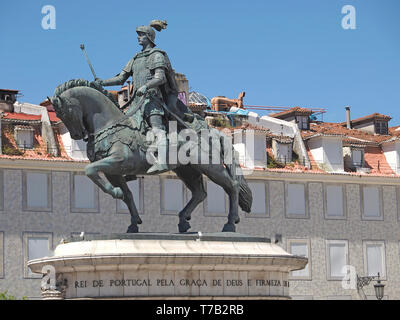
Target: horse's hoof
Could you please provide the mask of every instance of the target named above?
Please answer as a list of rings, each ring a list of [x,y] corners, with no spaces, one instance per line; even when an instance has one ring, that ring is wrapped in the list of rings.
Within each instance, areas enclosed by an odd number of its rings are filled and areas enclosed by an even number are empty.
[[[138,217],[136,223],[138,224],[142,224],[142,221],[140,217]]]
[[[236,232],[236,228],[234,224],[228,223],[224,225],[222,232]]]
[[[124,195],[122,189],[119,187],[115,187],[117,188],[113,188],[112,193],[113,198],[118,199],[124,200],[122,199],[124,199]]]
[[[128,228],[127,231],[127,233],[138,233],[139,231],[138,226],[136,225],[131,224]]]
[[[182,233],[186,232],[187,230],[191,228],[190,224],[186,221],[182,222],[181,221],[178,225],[179,232]]]
[[[235,224],[238,224],[240,221],[240,217],[239,217],[235,220]]]

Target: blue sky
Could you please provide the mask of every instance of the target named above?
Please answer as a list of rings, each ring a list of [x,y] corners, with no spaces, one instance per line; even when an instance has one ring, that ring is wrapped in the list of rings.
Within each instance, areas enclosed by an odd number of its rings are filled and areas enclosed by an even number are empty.
[[[250,0],[246,1],[228,0],[201,1],[165,0],[140,1],[132,0],[101,1],[87,0],[76,1],[54,0],[12,0],[2,4],[0,14],[0,88],[20,89],[24,96],[19,100],[37,104],[53,93],[57,85],[74,78],[93,79],[79,46],[83,42],[98,76],[103,79],[116,75],[133,55],[141,49],[137,42],[135,28],[148,23],[153,19],[165,19],[168,23],[167,29],[156,35],[156,45],[167,52],[175,70],[187,76],[191,90],[197,91],[211,98],[220,94],[234,99],[242,90],[246,91],[245,104],[269,106],[295,106],[327,108],[324,121],[345,121],[345,106],[350,105],[352,119],[376,112],[392,116],[391,127],[400,123],[400,0]],[[43,16],[41,12],[43,5],[53,5],[56,10],[56,30],[45,30],[40,26]],[[341,10],[344,5],[353,5],[356,10],[356,30],[344,30],[341,25],[342,16]]]

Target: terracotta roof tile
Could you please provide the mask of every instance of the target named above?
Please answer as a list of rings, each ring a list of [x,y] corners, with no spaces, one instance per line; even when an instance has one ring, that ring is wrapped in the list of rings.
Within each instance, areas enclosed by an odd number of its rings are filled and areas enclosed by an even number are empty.
[[[20,113],[4,113],[3,115],[3,119],[21,120],[30,121],[36,121],[41,120],[41,115],[35,115]]]
[[[351,124],[354,125],[358,124],[372,120],[376,119],[381,120],[386,120],[388,121],[392,119],[390,116],[385,115],[377,113],[375,113],[355,119],[351,119]],[[346,125],[346,122],[342,122],[341,125]]]
[[[277,113],[271,114],[269,114],[270,117],[279,118],[280,118],[291,115],[292,114],[306,115],[308,116],[312,114],[314,112],[310,109],[298,107],[294,107],[288,110]]]

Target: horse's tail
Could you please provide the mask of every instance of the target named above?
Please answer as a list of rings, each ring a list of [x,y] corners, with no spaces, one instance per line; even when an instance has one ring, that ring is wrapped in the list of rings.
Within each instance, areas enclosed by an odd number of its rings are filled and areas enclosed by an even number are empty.
[[[244,177],[239,163],[237,151],[235,150],[230,142],[226,143],[227,139],[221,136],[221,153],[224,160],[224,150],[231,150],[231,158],[230,164],[225,164],[231,178],[239,183],[240,188],[239,193],[239,205],[244,212],[250,213],[253,200],[252,192],[247,183]],[[229,149],[223,149],[225,148],[231,148]]]

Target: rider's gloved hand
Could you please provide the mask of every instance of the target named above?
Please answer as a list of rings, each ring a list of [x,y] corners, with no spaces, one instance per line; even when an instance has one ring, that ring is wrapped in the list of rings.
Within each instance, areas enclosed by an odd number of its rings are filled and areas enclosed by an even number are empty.
[[[103,80],[102,80],[99,78],[95,78],[95,79],[92,83],[96,85],[94,86],[100,86],[100,88],[103,84]]]
[[[144,85],[138,89],[136,93],[137,96],[141,96],[145,94],[147,91],[147,87],[148,86]]]

